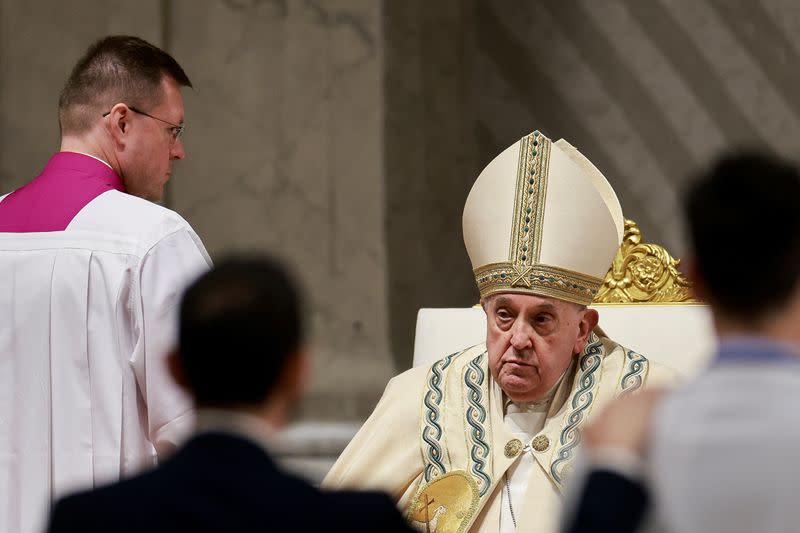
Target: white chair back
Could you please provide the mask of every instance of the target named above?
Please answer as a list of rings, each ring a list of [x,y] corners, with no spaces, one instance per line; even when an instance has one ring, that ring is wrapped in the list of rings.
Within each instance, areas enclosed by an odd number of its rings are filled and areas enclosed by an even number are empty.
[[[706,365],[717,346],[707,305],[692,304],[600,304],[595,306],[600,315],[599,327],[613,340],[671,368],[686,376],[694,375]],[[414,366],[429,364],[449,354],[485,341],[486,331],[486,315],[480,307],[466,308],[420,309],[417,320],[413,362]]]

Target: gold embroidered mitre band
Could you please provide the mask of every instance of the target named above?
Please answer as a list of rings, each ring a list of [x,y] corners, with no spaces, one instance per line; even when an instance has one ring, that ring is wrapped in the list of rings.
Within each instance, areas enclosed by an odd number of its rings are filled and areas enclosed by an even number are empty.
[[[503,292],[527,293],[551,297],[582,304],[590,304],[601,285],[623,236],[624,221],[618,199],[607,180],[578,150],[562,139],[554,143],[536,130],[502,152],[479,175],[466,201],[463,217],[464,239],[481,297]]]

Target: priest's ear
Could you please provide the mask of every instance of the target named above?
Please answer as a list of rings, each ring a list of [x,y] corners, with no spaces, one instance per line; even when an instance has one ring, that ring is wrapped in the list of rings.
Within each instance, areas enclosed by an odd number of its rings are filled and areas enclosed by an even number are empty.
[[[187,380],[185,371],[181,359],[179,349],[174,349],[167,355],[167,362],[168,370],[174,382],[178,384],[179,387],[189,392],[188,380]]]
[[[298,403],[307,388],[310,375],[310,358],[306,347],[299,347],[290,355],[286,359],[271,393],[270,398],[272,400],[284,401],[291,405]]]
[[[132,113],[127,105],[123,103],[118,103],[113,106],[109,112],[104,115],[105,121],[105,129],[113,141],[116,148],[121,149],[125,144],[125,136],[131,126],[131,117]]]

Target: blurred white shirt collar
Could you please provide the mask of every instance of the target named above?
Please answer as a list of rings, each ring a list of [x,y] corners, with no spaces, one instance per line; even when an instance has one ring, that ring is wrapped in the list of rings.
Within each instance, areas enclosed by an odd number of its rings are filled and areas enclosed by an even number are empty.
[[[203,408],[197,410],[197,420],[196,427],[197,433],[214,432],[227,433],[247,439],[257,444],[268,452],[275,441],[276,430],[258,417],[234,410],[211,408]]]

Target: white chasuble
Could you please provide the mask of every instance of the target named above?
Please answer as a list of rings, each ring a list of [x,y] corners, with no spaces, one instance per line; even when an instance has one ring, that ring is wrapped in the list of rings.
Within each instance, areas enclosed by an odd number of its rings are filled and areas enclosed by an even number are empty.
[[[673,382],[674,373],[609,340],[592,334],[589,344],[559,386],[543,421],[517,431],[506,422],[503,392],[490,375],[485,345],[481,344],[439,360],[431,366],[413,368],[391,380],[376,409],[340,457],[323,482],[323,488],[381,489],[394,497],[412,525],[421,531],[444,533],[481,532],[496,533],[508,527],[503,511],[506,473],[512,478],[512,503],[519,501],[519,513],[515,512],[518,531],[538,533],[557,531],[561,498],[579,443],[578,430],[595,409],[625,391],[633,391],[646,383]],[[520,459],[529,431],[533,432],[527,465]]]

